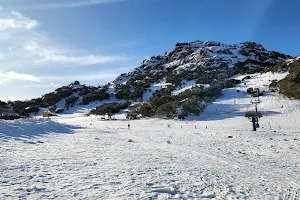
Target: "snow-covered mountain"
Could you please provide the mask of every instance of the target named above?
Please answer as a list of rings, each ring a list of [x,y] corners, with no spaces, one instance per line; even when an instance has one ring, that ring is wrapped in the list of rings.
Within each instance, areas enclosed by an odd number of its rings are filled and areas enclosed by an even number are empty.
[[[235,80],[227,81],[231,76],[237,74],[261,72],[285,61],[292,62],[293,57],[277,52],[267,50],[259,44],[252,42],[246,42],[238,44],[228,45],[217,42],[203,41],[195,41],[188,43],[177,43],[174,49],[169,52],[143,60],[141,64],[132,71],[127,73],[123,73],[110,83],[106,85],[97,87],[91,87],[83,85],[76,81],[70,85],[59,88],[53,92],[45,95],[39,98],[24,102],[18,101],[13,103],[13,107],[15,111],[23,115],[49,109],[53,112],[63,112],[63,113],[76,111],[78,107],[85,107],[91,109],[104,103],[129,101],[134,102],[151,102],[146,105],[147,109],[153,111],[150,115],[155,114],[158,108],[163,105],[169,103],[166,107],[172,110],[181,111],[185,104],[194,104],[197,108],[197,113],[201,112],[207,103],[211,102],[217,96],[221,95],[221,90],[226,87],[230,87],[236,84]],[[186,114],[192,114],[189,110]],[[162,111],[167,108],[161,108]]]
[[[184,43],[177,43],[175,49],[163,55],[154,56],[149,59],[144,60],[139,67],[138,67],[132,72],[120,75],[115,81],[116,84],[124,83],[128,80],[143,74],[148,73],[152,75],[158,74],[164,72],[171,72],[175,74],[179,74],[184,71],[193,72],[200,68],[203,70],[223,69],[239,67],[250,68],[260,68],[273,65],[283,61],[290,56],[273,51],[266,50],[262,45],[252,42],[246,42],[238,44],[228,45],[217,42],[212,42],[194,41],[196,42]]]

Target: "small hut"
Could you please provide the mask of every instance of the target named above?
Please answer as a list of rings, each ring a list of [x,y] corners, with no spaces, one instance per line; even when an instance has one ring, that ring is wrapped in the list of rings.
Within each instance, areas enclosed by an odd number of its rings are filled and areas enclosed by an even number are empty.
[[[42,113],[42,117],[45,118],[49,118],[49,113],[45,111]]]

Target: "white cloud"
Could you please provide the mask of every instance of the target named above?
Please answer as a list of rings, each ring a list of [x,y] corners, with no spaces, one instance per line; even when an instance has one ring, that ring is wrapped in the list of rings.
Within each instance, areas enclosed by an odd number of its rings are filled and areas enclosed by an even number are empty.
[[[39,60],[36,61],[37,64],[49,63],[50,62],[61,64],[70,64],[82,66],[111,62],[126,60],[127,59],[123,57],[111,56],[97,56],[93,55],[83,56],[77,56],[77,57],[55,54],[51,52],[44,52],[44,54],[41,54],[43,59]]]
[[[29,8],[36,9],[50,9],[65,8],[82,7],[86,6],[90,6],[100,4],[106,4],[108,3],[121,2],[126,0],[84,0],[86,1],[82,0],[80,1],[74,1],[66,3],[67,2],[59,3],[54,3],[38,5],[33,6],[29,6]]]
[[[66,48],[50,39],[46,34],[37,29],[39,23],[35,20],[28,18],[17,12],[11,12],[0,14],[0,38],[1,66],[5,66],[1,70],[14,70],[22,68],[26,65],[26,68],[47,67],[66,67],[64,66],[72,67],[83,66],[107,63],[123,61],[127,61],[129,57],[116,55],[96,55],[88,53],[82,53],[82,51]]]
[[[56,89],[62,86],[61,84],[56,84],[52,82],[48,84],[38,84],[24,85],[20,87],[25,88],[40,88],[38,89],[45,88],[51,88]]]
[[[34,76],[29,74],[18,73],[14,71],[10,71],[8,72],[0,72],[0,84],[2,81],[2,83],[6,81],[15,80],[23,80],[27,81],[40,82],[40,80]]]
[[[35,38],[35,41],[30,41],[24,46],[25,56],[28,57],[34,58],[33,64],[36,66],[55,64],[57,64],[67,66],[83,66],[113,62],[121,61],[125,61],[129,58],[118,56],[99,56],[88,54],[90,55],[81,55],[77,56],[67,55],[64,54],[62,48],[58,47],[51,47],[48,40],[44,41],[40,38],[37,42]]]
[[[39,23],[35,20],[30,19],[24,16],[20,13],[18,12],[12,11],[8,14],[0,14],[0,31],[3,31],[7,29],[31,29],[35,28],[38,24]]]
[[[39,76],[38,78],[44,81],[57,81],[72,82],[76,80],[83,81],[95,81],[99,80],[99,82],[107,81],[107,82],[112,80],[116,78],[119,74],[120,73],[105,73],[106,72],[102,73],[85,74],[79,75],[80,74],[75,75],[71,75],[55,76]]]
[[[131,58],[127,56],[113,55],[98,55],[82,50],[78,50],[74,47],[67,47],[58,43],[46,33],[41,30],[43,28],[37,20],[32,19],[17,12],[7,12],[1,9],[0,16],[0,84],[1,88],[0,99],[22,99],[40,96],[45,93],[53,91],[53,89],[72,82],[78,80],[83,83],[100,84],[106,83],[114,79],[119,75],[119,71],[124,69],[110,67],[108,74],[102,71],[107,71],[107,66],[108,65],[104,65],[106,68],[98,68],[98,72],[87,71],[82,74],[82,68],[77,68],[64,70],[65,67],[83,67],[81,66],[108,64],[111,66],[116,66],[120,64],[114,62],[123,62]],[[69,74],[71,70],[73,74]],[[88,69],[95,70],[93,68]],[[50,73],[48,72],[53,69]]]

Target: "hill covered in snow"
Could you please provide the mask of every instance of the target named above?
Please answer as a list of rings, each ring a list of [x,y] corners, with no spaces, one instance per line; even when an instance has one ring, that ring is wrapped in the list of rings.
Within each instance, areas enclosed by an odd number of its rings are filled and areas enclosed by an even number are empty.
[[[238,44],[228,45],[217,42],[203,41],[195,41],[188,43],[177,43],[173,50],[162,55],[155,56],[145,60],[131,72],[122,74],[113,81],[103,86],[95,87],[82,85],[77,81],[67,86],[59,88],[52,93],[46,94],[41,97],[27,101],[18,101],[10,103],[11,107],[20,114],[27,115],[34,113],[38,113],[44,110],[48,110],[54,113],[73,113],[83,108],[89,110],[105,103],[120,102],[122,103],[127,101],[132,103],[129,109],[130,118],[134,118],[157,115],[172,118],[176,115],[188,116],[192,114],[198,115],[216,98],[222,96],[222,89],[233,87],[241,82],[231,78],[233,75],[260,72],[266,72],[288,59],[292,63],[292,57],[278,52],[266,50],[263,46],[253,42],[246,42]]]
[[[274,86],[278,88],[279,92],[286,96],[290,98],[299,99],[300,99],[300,57],[298,57],[294,59],[290,59],[285,62],[284,62],[279,65],[279,69],[277,68],[278,66],[274,66],[275,70],[280,71],[288,71],[289,73],[286,77],[277,83],[275,82]]]
[[[223,95],[211,102],[199,116],[188,116],[186,120],[167,120],[155,118],[136,120],[126,120],[124,113],[115,114],[117,120],[107,121],[98,116],[77,114],[63,115],[44,120],[40,119],[0,121],[0,199],[107,199],[112,200],[135,199],[216,199],[235,199],[252,200],[271,199],[294,200],[299,199],[300,189],[300,136],[299,132],[300,116],[299,108],[300,101],[288,99],[277,93],[268,91],[269,84],[276,80],[283,80],[289,72],[268,72],[234,76],[230,78],[243,81],[232,88],[226,88],[221,91]],[[256,133],[252,131],[251,121],[244,116],[245,112],[256,109],[250,100],[257,99],[246,92],[249,87],[267,91],[260,98],[258,109],[264,116],[259,119],[260,127]]]

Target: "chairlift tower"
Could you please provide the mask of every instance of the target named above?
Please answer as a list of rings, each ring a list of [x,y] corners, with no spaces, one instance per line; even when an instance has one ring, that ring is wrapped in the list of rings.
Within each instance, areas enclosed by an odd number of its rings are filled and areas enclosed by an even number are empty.
[[[256,100],[251,100],[251,103],[254,104],[255,104],[255,111],[258,112],[257,103],[258,105],[261,101],[258,99],[254,99]]]
[[[258,113],[258,109],[257,104],[258,104],[262,101],[259,99],[259,90],[257,87],[257,99],[252,99],[251,102],[253,104],[255,104],[255,112]],[[258,116],[256,119],[256,127],[258,128],[259,127]]]

